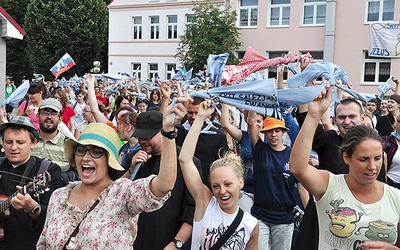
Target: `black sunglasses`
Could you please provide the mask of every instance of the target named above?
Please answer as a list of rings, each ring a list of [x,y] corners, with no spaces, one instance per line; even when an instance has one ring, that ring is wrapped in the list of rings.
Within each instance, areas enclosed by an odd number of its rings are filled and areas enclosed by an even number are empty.
[[[103,155],[106,151],[105,149],[98,147],[92,147],[91,149],[87,149],[85,146],[81,145],[77,145],[74,147],[74,151],[75,155],[80,156],[84,156],[88,150],[91,157],[96,159],[102,157]]]

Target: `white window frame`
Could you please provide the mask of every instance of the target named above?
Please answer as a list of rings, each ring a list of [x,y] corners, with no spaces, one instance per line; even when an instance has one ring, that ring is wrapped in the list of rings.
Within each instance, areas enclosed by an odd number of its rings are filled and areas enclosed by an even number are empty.
[[[131,76],[134,76],[136,72],[137,67],[139,66],[140,68],[138,72],[138,78],[140,81],[141,77],[141,71],[142,67],[141,63],[137,62],[132,62],[131,64],[132,68],[132,72]]]
[[[174,40],[178,39],[178,16],[176,15],[167,15],[167,39],[170,40]],[[170,22],[170,18],[172,18],[174,17],[176,18],[176,22]]]
[[[174,69],[176,69],[176,63],[166,63],[165,66],[165,79],[170,80],[175,74]],[[171,67],[170,69],[168,68]]]
[[[151,16],[149,17],[150,27],[150,35],[149,39],[152,40],[156,40],[160,39],[159,34],[160,36],[160,17],[158,16]],[[155,21],[153,24],[153,18],[157,18],[158,20],[157,24]]]
[[[315,0],[318,2],[306,2],[306,0],[303,0],[302,17],[302,26],[324,26],[326,22],[326,0]],[[312,6],[313,8],[313,19],[312,23],[305,23],[305,8]],[[318,7],[322,7],[320,6],[325,6],[325,13],[324,22],[322,23],[317,23],[317,17]]]
[[[391,61],[391,59],[370,57],[368,51],[363,51],[363,60],[362,81],[362,85],[372,85],[374,86],[382,84],[390,77]],[[370,81],[365,81],[366,69],[366,63],[374,63],[375,65],[375,69],[370,69],[372,70],[374,75],[375,75],[374,80]],[[380,73],[385,69],[381,69],[381,64],[389,64],[388,71],[385,75],[384,73],[381,78],[381,81],[379,81]]]
[[[394,10],[395,0],[366,0],[365,20],[365,23],[382,22],[388,22],[393,21],[395,17],[394,14]],[[368,20],[369,8],[370,3],[379,3],[379,7],[378,20]],[[393,7],[388,9],[391,9],[393,13],[393,17],[392,18],[388,18],[384,20],[384,15],[383,17],[384,9],[384,3],[391,1],[393,5]]]
[[[244,0],[239,0],[238,3],[239,8],[238,15],[238,27],[244,28],[249,27],[257,27],[258,19],[258,2],[257,0],[257,5],[242,6],[241,3],[242,1],[246,1]],[[246,25],[242,25],[241,16],[242,11],[247,11],[247,23]],[[253,13],[255,16],[255,24],[252,24],[252,17]]]
[[[136,16],[132,17],[132,39],[135,40],[141,40],[143,37],[143,30],[142,23],[143,20],[141,16]],[[137,23],[137,22],[140,18],[140,23]]]
[[[290,23],[290,4],[291,0],[289,0],[289,3],[279,4],[273,4],[272,1],[274,0],[269,0],[269,5],[268,12],[269,10],[268,17],[269,17],[267,22],[268,22],[267,26],[272,27],[289,27]],[[271,20],[272,16],[272,9],[278,9],[279,11],[279,15],[278,24],[272,24]],[[289,20],[288,24],[283,24],[283,10],[285,9],[289,9]]]
[[[148,63],[148,79],[154,79],[155,77],[155,75],[158,71],[159,66],[158,63]],[[152,68],[152,66],[155,66],[156,69]]]

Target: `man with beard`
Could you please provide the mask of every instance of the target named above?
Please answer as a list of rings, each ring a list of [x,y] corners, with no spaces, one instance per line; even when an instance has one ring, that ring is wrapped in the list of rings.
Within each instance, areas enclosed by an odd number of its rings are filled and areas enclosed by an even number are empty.
[[[38,142],[32,151],[32,155],[42,158],[47,158],[51,160],[55,163],[60,166],[62,173],[61,173],[64,185],[68,184],[69,181],[77,180],[77,173],[74,167],[70,166],[65,156],[64,149],[64,145],[65,137],[58,129],[58,125],[61,121],[62,111],[62,107],[60,103],[57,99],[53,98],[48,98],[43,101],[39,107],[38,114],[37,114],[40,126],[39,133],[39,138]]]

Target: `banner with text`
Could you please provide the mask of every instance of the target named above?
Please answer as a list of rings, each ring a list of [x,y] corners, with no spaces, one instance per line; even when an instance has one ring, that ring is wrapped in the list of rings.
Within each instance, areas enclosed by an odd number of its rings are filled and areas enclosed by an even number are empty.
[[[374,57],[378,57],[391,58],[400,56],[400,23],[374,23],[370,25],[370,39],[369,56]]]

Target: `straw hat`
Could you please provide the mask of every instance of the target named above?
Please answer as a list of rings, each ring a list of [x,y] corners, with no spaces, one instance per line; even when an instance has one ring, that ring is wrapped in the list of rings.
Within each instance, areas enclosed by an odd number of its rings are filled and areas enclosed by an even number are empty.
[[[116,132],[109,126],[105,124],[101,123],[90,123],[83,131],[78,140],[72,139],[72,138],[67,140],[64,145],[65,153],[67,159],[70,164],[75,166],[74,148],[76,144],[87,145],[91,145],[96,146],[102,148],[106,150],[108,154],[108,165],[112,168],[119,171],[125,171],[125,169],[119,164],[117,159],[118,155],[118,136]]]
[[[265,118],[263,124],[264,126],[261,132],[263,132],[277,128],[279,128],[283,129],[287,131],[291,130],[285,126],[285,121],[274,118],[269,116],[270,117]]]

